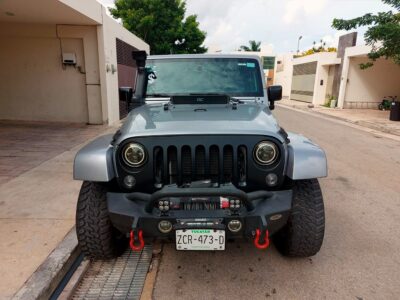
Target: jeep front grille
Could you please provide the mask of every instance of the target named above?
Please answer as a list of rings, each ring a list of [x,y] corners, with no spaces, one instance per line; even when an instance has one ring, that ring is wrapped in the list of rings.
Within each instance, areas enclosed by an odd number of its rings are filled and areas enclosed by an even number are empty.
[[[208,147],[201,145],[195,146],[181,146],[183,147],[170,146],[166,148],[158,146],[153,149],[154,175],[155,185],[159,188],[166,184],[173,184],[182,185],[187,184],[193,181],[208,180],[215,184],[235,182],[242,186],[246,186],[247,170],[247,150],[245,146],[240,146],[235,149],[232,145],[219,146],[215,145]]]

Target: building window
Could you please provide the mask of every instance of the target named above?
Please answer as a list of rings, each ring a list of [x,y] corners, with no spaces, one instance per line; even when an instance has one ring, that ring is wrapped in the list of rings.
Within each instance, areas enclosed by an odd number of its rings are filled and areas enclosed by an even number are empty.
[[[264,70],[268,69],[269,70],[273,70],[275,67],[275,57],[271,56],[264,56],[263,58],[262,56],[263,68]]]

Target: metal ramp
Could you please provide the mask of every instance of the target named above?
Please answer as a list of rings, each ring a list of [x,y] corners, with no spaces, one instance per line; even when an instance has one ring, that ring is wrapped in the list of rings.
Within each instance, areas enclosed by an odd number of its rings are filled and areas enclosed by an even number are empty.
[[[151,263],[152,253],[152,246],[147,244],[141,252],[134,252],[129,249],[126,250],[124,254],[117,258],[105,261],[92,261],[88,269],[75,290],[71,298],[75,300],[82,299],[130,299],[140,299],[147,272]]]

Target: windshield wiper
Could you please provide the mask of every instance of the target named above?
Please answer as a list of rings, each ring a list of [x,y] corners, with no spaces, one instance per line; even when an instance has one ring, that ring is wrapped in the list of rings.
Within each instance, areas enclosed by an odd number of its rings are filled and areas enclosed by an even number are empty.
[[[229,96],[229,95],[222,93],[189,93],[190,96],[203,96],[201,95],[208,96]]]

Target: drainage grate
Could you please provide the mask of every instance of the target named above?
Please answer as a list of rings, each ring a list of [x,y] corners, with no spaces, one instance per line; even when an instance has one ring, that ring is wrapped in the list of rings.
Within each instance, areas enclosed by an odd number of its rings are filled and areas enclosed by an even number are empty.
[[[134,252],[129,249],[121,256],[115,259],[104,261],[93,261],[78,286],[72,298],[73,299],[139,299],[141,295],[142,290],[152,257],[152,246],[148,245],[140,252]]]

